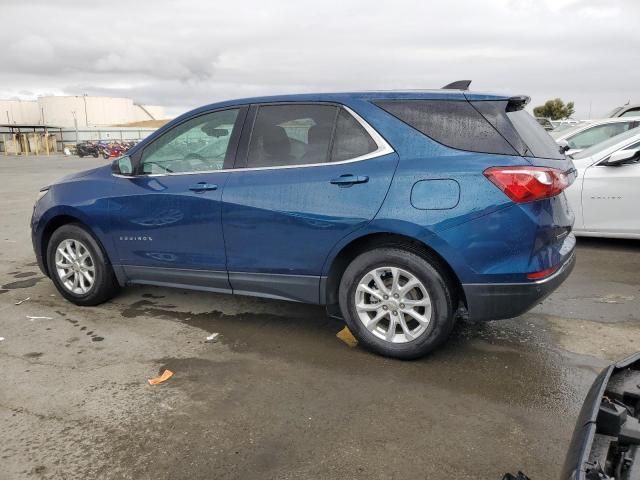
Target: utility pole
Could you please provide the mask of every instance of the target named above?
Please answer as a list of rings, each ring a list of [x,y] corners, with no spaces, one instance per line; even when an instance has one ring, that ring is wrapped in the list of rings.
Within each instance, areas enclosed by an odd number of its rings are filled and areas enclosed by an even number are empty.
[[[87,99],[87,95],[86,92],[83,96],[84,101],[85,117],[85,122],[87,127],[89,126],[88,119],[87,106],[87,102],[86,97]]]
[[[71,112],[74,118],[75,136],[76,144],[77,146],[79,138],[78,135],[78,125],[77,120],[76,113],[77,112],[73,111]]]

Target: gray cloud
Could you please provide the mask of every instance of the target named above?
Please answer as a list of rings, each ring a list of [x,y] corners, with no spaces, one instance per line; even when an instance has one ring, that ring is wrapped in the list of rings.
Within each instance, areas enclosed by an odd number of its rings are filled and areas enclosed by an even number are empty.
[[[428,2],[415,0],[387,2],[355,1],[291,2],[213,2],[202,0],[179,2],[165,0],[92,2],[4,0],[1,9],[6,20],[0,33],[4,53],[0,73],[0,97],[26,97],[42,93],[123,95],[141,102],[165,105],[171,114],[225,98],[288,92],[404,88],[436,88],[455,79],[472,78],[474,89],[530,94],[534,105],[557,96],[576,102],[577,116],[600,115],[630,99],[638,102],[640,40],[636,35],[640,4],[637,0],[515,0]]]

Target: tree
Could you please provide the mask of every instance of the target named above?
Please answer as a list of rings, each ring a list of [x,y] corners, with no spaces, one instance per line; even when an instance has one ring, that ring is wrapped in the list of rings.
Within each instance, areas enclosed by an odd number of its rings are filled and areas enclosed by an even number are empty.
[[[538,106],[533,109],[535,117],[542,117],[549,118],[552,120],[557,120],[569,118],[574,112],[574,102],[569,102],[566,104],[559,98],[546,101],[544,105]]]

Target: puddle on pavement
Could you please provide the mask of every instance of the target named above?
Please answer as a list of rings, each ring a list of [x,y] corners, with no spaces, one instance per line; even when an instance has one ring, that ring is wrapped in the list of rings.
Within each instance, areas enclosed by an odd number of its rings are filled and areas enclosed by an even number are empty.
[[[236,353],[253,353],[285,361],[290,364],[303,363],[318,368],[334,370],[342,374],[376,377],[375,381],[401,382],[404,388],[411,388],[412,384],[429,384],[452,393],[474,394],[483,399],[542,409],[560,414],[577,414],[585,394],[598,371],[598,367],[553,347],[549,332],[544,330],[544,323],[520,319],[476,324],[459,322],[448,342],[426,358],[410,362],[404,362],[376,356],[359,348],[349,348],[334,336],[345,326],[342,322],[326,316],[325,309],[319,306],[301,305],[292,312],[290,305],[286,315],[276,314],[283,302],[264,300],[263,307],[267,304],[274,313],[246,313],[227,315],[219,311],[199,313],[183,312],[165,309],[147,297],[133,303],[120,312],[126,318],[151,317],[169,319],[202,329],[204,343],[205,333],[220,332],[220,341]]]
[[[35,276],[37,277],[32,277],[22,280],[12,282],[2,285],[1,289],[11,290],[16,289],[29,288],[34,286],[45,277],[41,276]]]

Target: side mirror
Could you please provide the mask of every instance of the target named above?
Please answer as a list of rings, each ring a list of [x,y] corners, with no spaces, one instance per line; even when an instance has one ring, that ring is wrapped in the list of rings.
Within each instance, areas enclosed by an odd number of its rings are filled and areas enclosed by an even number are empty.
[[[640,160],[640,150],[620,150],[613,153],[607,160],[602,163],[602,165],[609,166],[619,166],[628,163],[632,163],[635,161]]]
[[[116,175],[127,176],[133,176],[133,165],[130,157],[126,156],[122,156],[112,162],[112,173]]]

